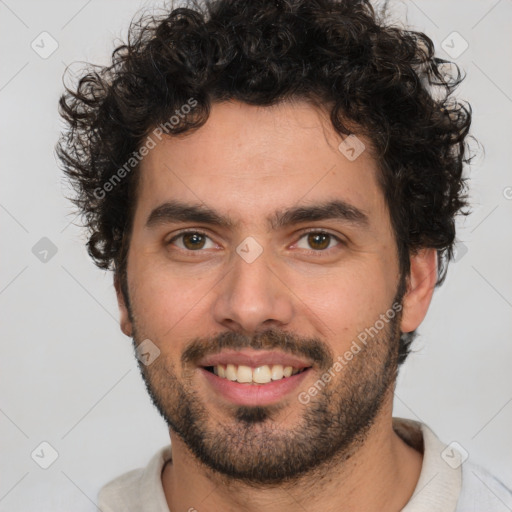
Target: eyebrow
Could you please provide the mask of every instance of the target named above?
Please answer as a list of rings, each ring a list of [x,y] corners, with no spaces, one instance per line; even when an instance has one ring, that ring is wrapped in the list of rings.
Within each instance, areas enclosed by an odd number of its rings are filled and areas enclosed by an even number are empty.
[[[294,206],[283,210],[277,210],[266,218],[268,226],[274,230],[305,222],[329,220],[339,220],[366,229],[370,224],[368,215],[362,210],[340,199],[336,199],[318,204]],[[167,223],[194,222],[230,229],[236,229],[240,224],[227,216],[219,213],[203,204],[187,204],[177,200],[172,200],[164,203],[153,209],[146,221],[146,227],[150,228]]]

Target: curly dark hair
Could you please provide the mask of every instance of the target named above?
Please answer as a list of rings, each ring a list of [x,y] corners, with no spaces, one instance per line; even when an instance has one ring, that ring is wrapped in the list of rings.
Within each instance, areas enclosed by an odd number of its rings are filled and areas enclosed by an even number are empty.
[[[402,277],[410,271],[410,255],[423,247],[436,248],[439,262],[436,286],[444,281],[448,262],[453,258],[456,214],[468,215],[464,165],[471,160],[467,137],[471,122],[471,105],[455,100],[452,93],[464,78],[457,65],[435,56],[433,42],[423,33],[404,29],[385,22],[385,12],[378,14],[368,0],[209,0],[203,3],[191,2],[168,10],[161,16],[144,14],[130,25],[128,41],[114,50],[110,67],[89,66],[74,89],[68,87],[60,99],[60,113],[68,125],[57,145],[57,154],[77,195],[72,198],[89,230],[88,252],[100,268],[114,270],[126,289],[126,260],[136,199],[137,165],[126,171],[126,162],[133,158],[154,127],[164,125],[166,135],[191,133],[207,121],[212,103],[233,99],[252,105],[268,106],[298,98],[328,110],[333,127],[340,135],[358,134],[369,139],[380,171],[379,179],[390,213],[396,240]],[[405,360],[416,332],[401,334],[400,363]],[[193,98],[194,108],[177,123],[168,123]]]

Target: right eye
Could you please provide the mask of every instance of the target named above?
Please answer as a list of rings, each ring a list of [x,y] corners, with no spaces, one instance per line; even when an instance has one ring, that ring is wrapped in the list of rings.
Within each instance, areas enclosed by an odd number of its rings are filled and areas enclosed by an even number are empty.
[[[202,249],[215,248],[213,247],[205,247],[206,241],[211,239],[204,233],[199,231],[183,231],[176,235],[168,241],[166,245],[176,245],[180,249],[184,251],[192,252],[196,252]],[[173,243],[176,241],[180,241],[180,243]],[[214,246],[213,242],[211,242]]]

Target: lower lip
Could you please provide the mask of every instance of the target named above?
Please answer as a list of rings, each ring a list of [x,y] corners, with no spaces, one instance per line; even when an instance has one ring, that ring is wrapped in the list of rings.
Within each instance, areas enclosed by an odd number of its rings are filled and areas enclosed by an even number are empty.
[[[264,384],[254,384],[240,383],[219,377],[203,368],[199,369],[214,390],[225,399],[237,405],[256,406],[268,405],[277,403],[295,390],[303,381],[311,369],[307,369],[300,373]]]

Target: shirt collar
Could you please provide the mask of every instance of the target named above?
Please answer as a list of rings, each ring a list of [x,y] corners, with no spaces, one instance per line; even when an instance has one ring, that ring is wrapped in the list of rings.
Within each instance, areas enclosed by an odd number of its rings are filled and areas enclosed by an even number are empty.
[[[401,512],[455,512],[462,485],[462,474],[461,465],[456,462],[460,456],[456,451],[446,447],[427,425],[416,421],[400,418],[393,418],[393,427],[396,433],[408,444],[417,450],[423,453],[423,461],[420,476],[412,496]],[[452,460],[447,459],[448,455]]]

